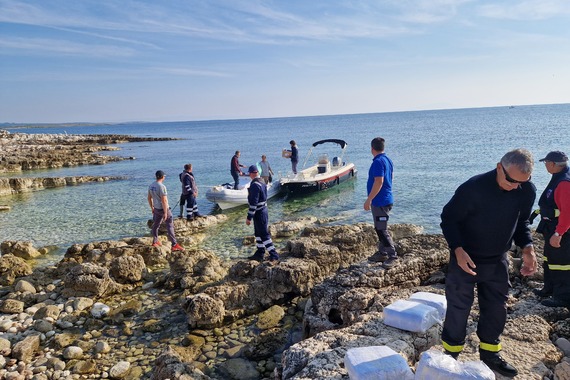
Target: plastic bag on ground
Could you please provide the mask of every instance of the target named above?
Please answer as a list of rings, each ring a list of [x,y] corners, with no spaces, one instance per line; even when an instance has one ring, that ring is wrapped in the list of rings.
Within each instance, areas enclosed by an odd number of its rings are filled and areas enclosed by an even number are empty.
[[[407,362],[403,357],[388,346],[370,346],[364,347],[352,348],[348,350],[344,358],[344,363],[349,375],[350,380],[384,380],[388,379],[407,380],[414,380],[414,375]]]
[[[456,360],[440,351],[430,349],[422,353],[416,369],[415,380],[495,380],[494,372],[481,361],[475,361],[461,362]]]
[[[416,292],[410,296],[408,300],[422,303],[428,305],[437,309],[439,313],[440,319],[442,321],[444,320],[447,307],[446,296],[427,292]]]
[[[384,316],[384,324],[393,327],[408,331],[424,333],[435,324],[442,321],[439,316],[439,312],[436,308],[414,301],[398,300],[393,303],[385,307],[383,312]]]

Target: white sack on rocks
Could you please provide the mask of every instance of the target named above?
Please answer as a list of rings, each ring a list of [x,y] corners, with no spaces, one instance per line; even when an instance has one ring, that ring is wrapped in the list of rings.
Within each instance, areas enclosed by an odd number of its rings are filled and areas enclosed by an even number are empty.
[[[434,350],[429,350],[422,353],[416,371],[415,380],[495,380],[494,372],[481,361],[476,361],[460,362],[447,355],[440,351]]]
[[[352,348],[347,351],[344,360],[345,367],[348,372],[350,380],[376,380],[387,379],[410,380],[414,380],[414,375],[404,358],[388,346],[371,346],[367,347]]]
[[[440,321],[444,320],[447,307],[447,302],[445,296],[428,292],[416,292],[411,295],[408,300],[416,302],[422,303],[435,308],[439,311]]]
[[[437,309],[433,307],[417,302],[402,300],[397,300],[397,301],[389,305],[384,308],[384,324],[393,327],[408,331],[415,332],[424,333],[435,324],[441,321],[439,317],[439,313]]]

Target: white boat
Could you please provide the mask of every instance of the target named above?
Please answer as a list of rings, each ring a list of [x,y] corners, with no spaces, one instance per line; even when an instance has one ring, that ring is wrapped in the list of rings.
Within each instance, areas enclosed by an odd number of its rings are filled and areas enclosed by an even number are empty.
[[[282,177],[280,181],[283,188],[292,195],[301,195],[323,190],[325,190],[355,177],[357,173],[357,169],[353,163],[347,163],[343,161],[345,151],[347,144],[344,140],[334,139],[326,139],[313,143],[303,164],[303,169],[296,174],[291,174],[286,177]],[[327,154],[323,154],[319,156],[316,164],[306,168],[304,167],[312,154],[313,148],[324,143],[331,143],[339,145],[341,150],[340,156],[334,156],[331,163]]]
[[[238,190],[233,190],[233,184],[228,183],[214,186],[206,191],[206,198],[210,201],[217,204],[222,210],[224,210],[248,204],[248,189],[251,182],[249,180],[245,183],[240,183]],[[280,184],[278,180],[275,180],[267,185],[267,193],[268,199],[276,195],[280,192],[281,188]]]

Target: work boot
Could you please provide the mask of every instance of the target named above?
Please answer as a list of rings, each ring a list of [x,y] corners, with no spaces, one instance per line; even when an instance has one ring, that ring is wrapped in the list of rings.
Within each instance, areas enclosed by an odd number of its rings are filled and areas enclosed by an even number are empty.
[[[444,350],[444,353],[447,355],[451,356],[452,358],[457,360],[459,355],[459,352],[453,352],[446,350]]]
[[[382,267],[387,270],[390,269],[391,269],[397,265],[398,263],[398,257],[390,257],[385,261],[383,262]]]
[[[383,262],[387,260],[388,259],[388,255],[386,253],[379,251],[378,251],[368,258],[368,261],[373,262]]]
[[[256,251],[256,253],[252,255],[247,258],[248,260],[252,260],[260,262],[263,262],[265,253],[264,252],[262,253],[258,251]]]
[[[552,297],[541,301],[541,304],[545,306],[552,307],[564,307],[569,308],[570,304],[569,303],[557,298]]]
[[[552,290],[546,289],[547,288],[543,288],[541,289],[532,289],[532,292],[539,297],[543,298],[552,296]]]
[[[506,377],[510,378],[515,377],[518,373],[517,369],[508,363],[498,354],[492,356],[486,357],[482,357],[481,360],[492,370]]]

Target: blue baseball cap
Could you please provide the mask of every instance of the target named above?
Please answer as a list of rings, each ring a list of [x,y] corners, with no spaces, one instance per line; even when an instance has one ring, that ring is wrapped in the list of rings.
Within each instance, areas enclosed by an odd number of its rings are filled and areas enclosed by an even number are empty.
[[[248,173],[257,173],[258,171],[257,166],[255,165],[251,165],[248,169]]]
[[[558,151],[552,151],[547,154],[545,158],[538,160],[541,162],[547,161],[554,162],[566,162],[568,161],[568,157],[564,152]]]

